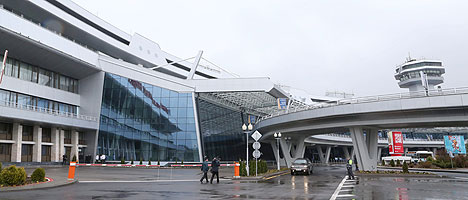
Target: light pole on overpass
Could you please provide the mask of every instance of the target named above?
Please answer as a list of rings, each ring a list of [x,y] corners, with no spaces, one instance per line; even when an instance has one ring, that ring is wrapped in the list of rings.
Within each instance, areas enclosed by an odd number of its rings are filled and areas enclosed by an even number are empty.
[[[277,144],[277,169],[279,172],[280,168],[280,158],[279,141],[281,138],[281,132],[277,132],[279,133],[274,133],[274,136],[276,140]]]
[[[249,176],[249,148],[248,144],[249,146],[248,140],[249,142],[249,137],[250,133],[253,129],[253,127],[251,123],[250,122],[248,126],[244,124],[243,123],[242,129],[246,135],[246,165],[247,176]]]

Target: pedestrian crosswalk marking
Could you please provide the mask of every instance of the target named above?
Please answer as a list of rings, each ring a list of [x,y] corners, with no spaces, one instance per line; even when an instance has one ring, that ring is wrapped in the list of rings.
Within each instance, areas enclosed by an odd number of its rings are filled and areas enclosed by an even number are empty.
[[[348,176],[345,176],[338,186],[330,199],[331,200],[336,200],[336,198],[342,198],[351,197],[355,197],[355,195],[353,194],[340,194],[340,192],[344,192],[342,193],[348,192],[352,192],[354,188],[357,183],[357,180],[348,180]],[[357,178],[357,176],[354,177]]]

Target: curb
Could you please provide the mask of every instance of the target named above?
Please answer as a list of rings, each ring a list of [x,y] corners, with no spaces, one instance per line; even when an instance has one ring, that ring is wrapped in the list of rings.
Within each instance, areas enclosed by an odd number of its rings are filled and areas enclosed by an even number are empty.
[[[45,187],[41,187],[23,188],[18,187],[16,188],[9,188],[9,190],[0,191],[0,193],[5,192],[10,192],[23,191],[36,190],[45,189],[56,188],[66,186],[77,183],[79,181],[76,179],[70,182],[67,181],[66,183],[55,185],[53,185]]]
[[[256,181],[261,180],[265,180],[275,176],[280,176],[291,173],[288,171],[290,170],[283,170],[285,171],[281,171],[265,175],[256,177],[244,177],[236,178],[232,178],[232,180],[258,180]]]
[[[453,173],[455,173],[468,174],[468,171],[460,171],[454,170],[438,169],[434,169],[418,168],[410,168],[407,170],[414,171],[419,171],[436,172]],[[402,169],[399,167],[379,167],[377,168],[384,169]]]
[[[411,178],[444,178],[443,176],[434,174],[387,174],[383,173],[375,174],[357,173],[355,173],[355,175],[359,175],[361,177],[386,177]]]

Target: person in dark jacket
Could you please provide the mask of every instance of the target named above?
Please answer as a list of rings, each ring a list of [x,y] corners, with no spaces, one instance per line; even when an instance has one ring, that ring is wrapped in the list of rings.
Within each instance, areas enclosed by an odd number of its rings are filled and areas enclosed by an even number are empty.
[[[212,184],[214,176],[216,175],[217,179],[217,183],[219,183],[219,168],[220,164],[219,160],[215,157],[212,162],[211,165],[211,170],[212,174],[210,183]]]
[[[351,159],[349,159],[347,164],[346,165],[348,175],[348,179],[354,179],[353,168],[352,163],[353,165],[353,160]]]
[[[209,164],[208,159],[208,157],[205,157],[205,161],[202,164],[201,171],[203,172],[203,176],[200,180],[201,183],[203,183],[203,179],[206,179],[207,184],[208,183],[208,181],[209,183],[207,174],[209,170],[208,162]]]

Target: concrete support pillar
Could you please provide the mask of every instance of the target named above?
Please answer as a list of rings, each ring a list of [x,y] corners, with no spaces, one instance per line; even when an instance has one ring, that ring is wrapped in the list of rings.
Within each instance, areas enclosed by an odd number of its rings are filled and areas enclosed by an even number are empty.
[[[350,159],[351,158],[349,153],[348,148],[349,147],[345,146],[343,148],[342,146],[345,158],[346,159]]]
[[[289,146],[284,138],[281,138],[280,141],[280,148],[283,154],[283,156],[286,162],[286,164],[288,168],[291,167],[291,164],[293,160],[292,159],[290,152],[290,146]]]
[[[54,162],[60,162],[61,158],[60,151],[60,130],[57,128],[53,127],[52,129],[51,127],[51,141],[53,145],[52,144],[51,151],[51,161]]]
[[[408,148],[404,148],[404,156],[407,156]]]
[[[299,137],[296,141],[296,148],[294,153],[294,157],[295,159],[298,158],[302,158],[304,157],[305,149],[305,137]]]
[[[271,141],[270,144],[272,148],[275,158],[275,160],[276,161],[278,161],[279,158],[280,161],[280,166],[287,166],[286,162],[280,157],[278,157],[278,152],[277,141]],[[276,162],[275,163],[276,166]]]
[[[435,156],[437,149],[438,148],[433,148],[433,150],[432,151],[434,156]],[[466,143],[465,142],[465,144],[466,144]]]
[[[319,156],[320,162],[324,164],[325,162],[325,156],[322,150],[321,146],[317,146],[319,145],[315,146],[317,147],[318,154]]]
[[[353,159],[354,159],[355,156],[355,152],[353,146],[351,149],[350,158]]]
[[[63,162],[63,154],[64,156],[66,152],[65,151],[64,141],[65,135],[65,131],[63,130],[56,130],[59,131],[59,158],[60,162]],[[69,162],[71,158],[68,158],[68,160]]]
[[[362,127],[351,127],[350,130],[354,148],[356,152],[357,164],[360,169],[366,171],[377,171],[377,151],[378,137],[378,133],[376,129],[367,130],[366,139],[364,136],[364,131]]]
[[[34,162],[41,162],[42,150],[42,129],[40,126],[36,125],[33,128],[33,141],[36,143],[33,145],[32,160]]]
[[[284,160],[285,160],[286,164],[287,167],[291,167],[292,162],[296,159],[298,158],[302,158],[304,157],[305,149],[305,145],[304,140],[305,142],[305,137],[301,136],[303,137],[300,137],[292,138],[291,143],[290,141],[289,145],[283,137],[280,140],[280,150],[282,151]]]
[[[71,136],[72,136],[71,140],[72,146],[71,150],[70,161],[73,159],[73,156],[76,156],[76,161],[78,162],[79,157],[78,154],[78,144],[79,136],[79,132],[75,130],[72,130],[72,132]]]
[[[378,149],[378,153],[377,156],[378,154],[377,161],[380,162],[381,162],[381,158],[382,154],[381,151],[382,153],[382,148],[379,147]]]
[[[18,123],[14,123],[13,126],[12,135],[12,139],[15,143],[12,144],[11,158],[11,162],[21,162],[21,158],[22,140],[22,125],[21,125]]]
[[[332,146],[331,148],[331,146],[327,146],[325,156],[325,164],[328,164],[329,162],[331,151]]]

